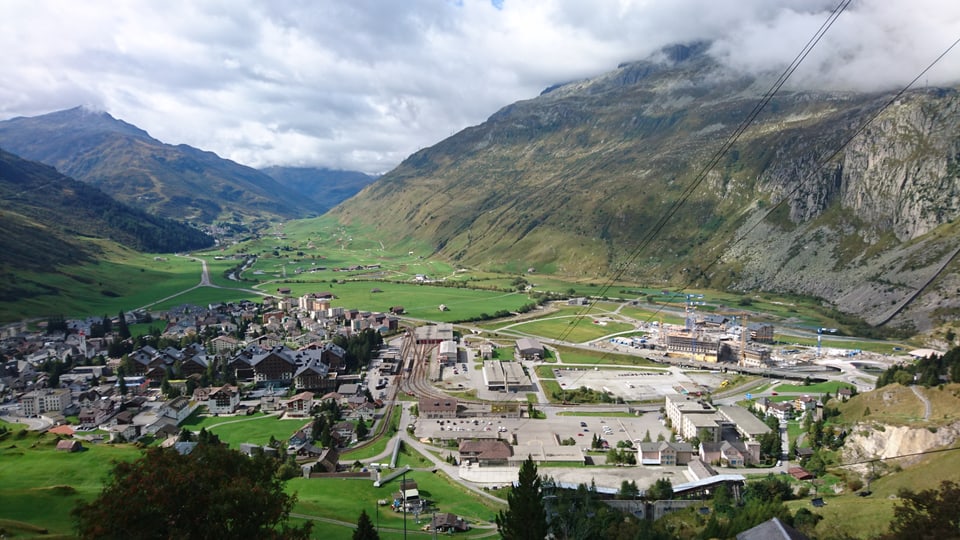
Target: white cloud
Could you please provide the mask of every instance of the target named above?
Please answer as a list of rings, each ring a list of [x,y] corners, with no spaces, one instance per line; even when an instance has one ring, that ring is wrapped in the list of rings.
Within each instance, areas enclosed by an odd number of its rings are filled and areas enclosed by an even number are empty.
[[[789,63],[840,0],[697,0],[647,1],[517,0],[297,1],[101,1],[7,0],[0,7],[0,118],[40,114],[81,104],[103,109],[171,144],[186,143],[250,165],[319,165],[378,173],[389,169],[411,153],[481,121],[501,107],[533,96],[551,84],[603,73],[624,61],[640,59],[669,43],[713,40],[713,53],[732,67],[746,71],[779,70]],[[909,4],[884,0],[861,0],[851,5],[795,75],[794,86],[840,89],[894,88],[910,80],[960,34],[960,3],[941,0],[917,0]],[[953,52],[926,79],[931,84],[955,83],[960,77],[960,51]]]

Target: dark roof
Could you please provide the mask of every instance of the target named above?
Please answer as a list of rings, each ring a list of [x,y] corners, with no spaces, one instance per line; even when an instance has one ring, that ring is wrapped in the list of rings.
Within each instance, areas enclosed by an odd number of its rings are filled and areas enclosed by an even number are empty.
[[[810,540],[804,535],[792,527],[782,522],[775,517],[754,527],[736,535],[737,540],[774,540],[778,539],[795,540]]]
[[[482,460],[506,460],[512,456],[512,447],[505,441],[494,439],[488,440],[464,440],[459,443],[459,454],[471,454]]]

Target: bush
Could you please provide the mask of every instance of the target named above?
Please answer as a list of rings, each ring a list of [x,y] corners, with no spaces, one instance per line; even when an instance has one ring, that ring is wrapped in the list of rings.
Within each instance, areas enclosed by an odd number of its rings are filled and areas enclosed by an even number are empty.
[[[863,488],[864,484],[860,478],[849,478],[846,483],[847,489],[852,492],[857,491]]]

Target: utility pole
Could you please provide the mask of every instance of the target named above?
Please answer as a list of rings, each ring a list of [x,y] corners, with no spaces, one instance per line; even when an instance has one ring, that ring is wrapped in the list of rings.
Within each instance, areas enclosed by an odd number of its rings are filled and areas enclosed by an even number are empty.
[[[403,509],[403,519],[404,539],[406,540],[407,536],[407,528],[406,509],[407,505],[406,498],[406,484],[405,479],[406,471],[405,469],[402,476],[401,487],[401,501]]]

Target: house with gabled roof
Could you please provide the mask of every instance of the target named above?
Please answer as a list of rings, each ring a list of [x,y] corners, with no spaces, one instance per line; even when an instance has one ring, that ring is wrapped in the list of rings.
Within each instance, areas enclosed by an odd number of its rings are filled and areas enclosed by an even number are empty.
[[[240,392],[238,387],[230,385],[226,385],[218,387],[197,388],[194,392],[193,397],[194,401],[205,404],[209,413],[214,414],[232,414],[236,411],[240,401]]]
[[[440,398],[420,396],[418,403],[418,412],[421,417],[425,419],[439,419],[456,418],[458,407],[458,399],[450,397]]]
[[[464,440],[460,441],[458,450],[460,463],[476,463],[483,466],[507,465],[510,458],[513,454],[512,446],[505,441],[497,439],[486,439],[484,440]]]
[[[295,395],[283,402],[285,415],[291,417],[300,417],[309,416],[313,407],[314,401],[314,393],[307,391]]]

